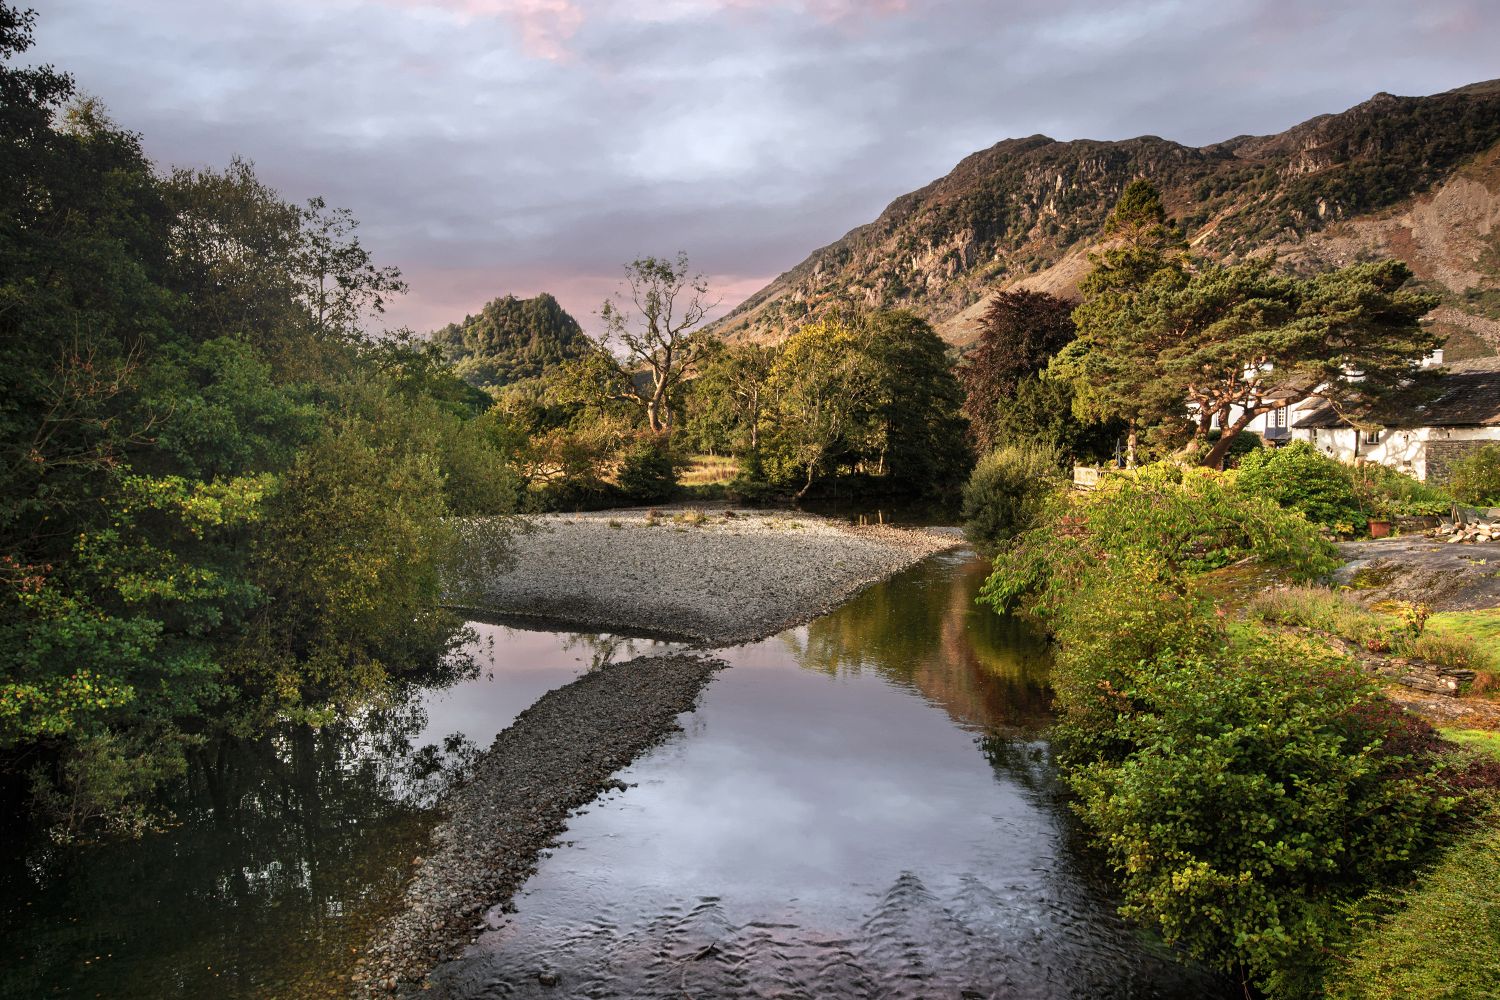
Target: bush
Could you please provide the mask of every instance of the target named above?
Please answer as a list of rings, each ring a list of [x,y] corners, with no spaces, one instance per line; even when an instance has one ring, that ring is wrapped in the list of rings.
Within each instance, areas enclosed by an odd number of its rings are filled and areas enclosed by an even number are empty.
[[[1482,447],[1453,466],[1450,485],[1453,496],[1461,503],[1477,506],[1500,506],[1500,445],[1490,444]]]
[[[1383,700],[1372,682],[1325,644],[1226,619],[1198,589],[1196,574],[1245,554],[1284,567],[1292,576],[1314,576],[1336,563],[1332,547],[1302,515],[1238,490],[1234,474],[1156,466],[1113,478],[1093,494],[1060,498],[999,557],[981,599],[1003,609],[1017,602],[1046,616],[1059,645],[1052,677],[1062,715],[1056,730],[1065,780],[1077,795],[1075,809],[1117,873],[1126,915],[1159,930],[1168,941],[1272,998],[1318,996],[1329,956],[1349,937],[1351,911],[1363,898],[1408,879],[1471,798],[1466,773],[1431,728]],[[1320,599],[1287,600],[1285,612],[1323,621],[1340,611]]]
[[[1208,655],[1168,653],[1120,695],[1137,703],[1137,710],[1112,725],[1129,755],[1095,760],[1074,770],[1068,781],[1081,798],[1077,809],[1121,877],[1125,915],[1158,927],[1168,941],[1223,971],[1241,974],[1271,997],[1316,997],[1328,949],[1347,933],[1341,909],[1369,892],[1403,878],[1432,846],[1456,803],[1430,775],[1442,765],[1399,713],[1381,711],[1378,695],[1367,680],[1314,643],[1255,632]]]
[[[1033,526],[1050,495],[1061,482],[1062,457],[1054,448],[1038,445],[1021,445],[1002,448],[988,454],[980,461],[963,489],[962,519],[966,536],[981,552],[992,553],[1017,534]]]
[[[1271,500],[1285,508],[1302,513],[1308,520],[1331,530],[1349,533],[1365,530],[1368,514],[1360,507],[1351,468],[1320,453],[1306,442],[1298,441],[1281,448],[1250,453],[1242,459],[1239,468],[1239,485],[1245,492]]]
[[[1160,464],[1108,477],[1096,492],[1061,496],[1037,528],[1022,533],[996,561],[995,570],[981,592],[981,599],[1003,612],[1022,606],[1044,618],[1056,613],[1098,565],[1130,553],[1146,553],[1161,561],[1161,572],[1170,577],[1205,572],[1251,556],[1297,580],[1310,580],[1335,569],[1340,563],[1335,549],[1301,514],[1283,509],[1270,500],[1246,494],[1236,486],[1235,474]]]
[[[677,491],[680,463],[673,451],[668,436],[643,436],[624,453],[618,476],[619,487],[628,499],[639,504],[670,501]]]

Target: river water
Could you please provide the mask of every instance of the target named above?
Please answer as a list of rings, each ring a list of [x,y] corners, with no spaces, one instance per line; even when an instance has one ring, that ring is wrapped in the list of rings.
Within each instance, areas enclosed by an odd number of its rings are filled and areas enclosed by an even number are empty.
[[[830,615],[764,642],[720,652],[734,667],[717,675],[679,732],[620,775],[631,786],[585,807],[507,913],[495,911],[467,955],[436,970],[431,995],[445,997],[1229,997],[1226,984],[1185,967],[1119,920],[1092,864],[1078,850],[1045,739],[1049,713],[1046,646],[1033,634],[972,604],[986,566],[968,554],[947,554],[870,590]],[[3,873],[1,995],[222,998],[338,995],[354,950],[396,896],[433,817],[428,807],[466,760],[539,695],[599,663],[671,647],[645,640],[530,632],[477,624],[476,673],[440,690],[415,691],[388,709],[314,733],[304,729],[226,750],[188,783],[183,826],[135,842],[81,850],[22,844]]]

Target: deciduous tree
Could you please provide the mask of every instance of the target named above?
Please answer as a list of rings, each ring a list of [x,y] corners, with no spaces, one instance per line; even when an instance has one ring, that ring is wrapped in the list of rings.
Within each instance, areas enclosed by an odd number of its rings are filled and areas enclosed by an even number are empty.
[[[606,340],[616,340],[626,349],[628,366],[641,368],[650,373],[650,387],[631,385],[627,392],[644,407],[648,425],[653,432],[665,431],[673,424],[672,397],[685,378],[691,375],[709,347],[699,328],[718,300],[710,301],[708,286],[703,274],[690,274],[688,256],[680,252],[674,260],[646,256],[626,265],[625,289],[603,304],[600,314],[606,325]]]

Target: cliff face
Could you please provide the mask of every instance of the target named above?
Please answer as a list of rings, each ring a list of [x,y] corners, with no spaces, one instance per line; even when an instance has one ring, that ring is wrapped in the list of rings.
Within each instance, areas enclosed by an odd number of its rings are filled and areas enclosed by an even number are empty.
[[[947,176],[895,200],[877,219],[819,250],[751,297],[717,325],[719,334],[735,339],[778,340],[801,323],[840,309],[908,308],[929,319],[952,344],[971,342],[977,317],[992,292],[1017,285],[1070,294],[1088,268],[1087,253],[1124,185],[1139,175],[1152,180],[1199,255],[1224,261],[1268,253],[1296,268],[1317,268],[1379,255],[1399,256],[1446,299],[1436,319],[1452,331],[1460,352],[1493,353],[1500,340],[1500,80],[1429,97],[1410,98],[1381,94],[1341,114],[1321,116],[1274,136],[1243,136],[1197,149],[1152,136],[1116,142],[1052,140],[1044,136],[1006,140],[962,160]]]

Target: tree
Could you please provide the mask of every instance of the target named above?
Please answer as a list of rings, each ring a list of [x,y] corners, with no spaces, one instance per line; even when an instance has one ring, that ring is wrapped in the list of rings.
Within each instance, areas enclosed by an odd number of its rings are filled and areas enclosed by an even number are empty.
[[[1006,401],[1012,399],[1020,382],[1045,368],[1053,356],[1077,336],[1071,314],[1074,304],[1047,293],[1014,288],[994,295],[980,323],[980,337],[974,348],[964,356],[959,372],[965,395],[963,410],[969,421],[972,436],[982,450],[995,445],[997,417]]]
[[[745,461],[744,473],[753,479],[761,478],[761,436],[762,412],[766,404],[767,379],[777,353],[774,348],[755,344],[734,345],[724,344],[715,348],[703,365],[702,372],[692,383],[689,404],[692,423],[698,426],[701,440],[727,439],[730,449]]]
[[[1090,256],[1094,269],[1079,288],[1086,298],[1072,313],[1079,337],[1061,350],[1048,367],[1049,374],[1067,381],[1073,390],[1075,412],[1084,420],[1123,419],[1127,426],[1127,465],[1136,465],[1140,429],[1186,409],[1183,399],[1162,382],[1155,365],[1161,353],[1181,340],[1176,331],[1140,323],[1137,314],[1138,298],[1149,289],[1172,289],[1187,280],[1186,242],[1167,220],[1159,195],[1150,183],[1139,178],[1127,185],[1105,226],[1106,246]]]
[[[600,314],[606,325],[606,340],[617,340],[626,349],[628,364],[645,369],[650,375],[650,388],[636,386],[633,380],[627,392],[645,408],[648,426],[654,432],[664,431],[672,426],[672,397],[685,378],[691,374],[709,346],[698,328],[717,301],[708,301],[708,286],[702,274],[690,275],[687,254],[679,252],[675,260],[651,257],[640,258],[626,266],[625,290],[603,304]]]
[[[1202,453],[1203,464],[1218,467],[1239,433],[1258,415],[1318,395],[1341,407],[1366,406],[1413,386],[1423,359],[1442,343],[1442,336],[1418,321],[1440,301],[1434,296],[1404,287],[1413,276],[1407,266],[1395,259],[1349,266],[1306,279],[1273,273],[1265,262],[1205,268],[1177,289],[1155,289],[1142,300],[1141,321],[1180,332],[1179,343],[1163,352],[1159,362],[1165,384],[1178,389],[1198,416],[1194,445],[1205,445],[1212,417],[1217,417],[1223,435]]]
[[[949,359],[947,346],[925,320],[903,310],[874,313],[861,323],[861,346],[875,380],[871,402],[872,445],[875,468],[895,487],[927,493],[963,480],[972,462],[964,421],[960,413],[963,396]]]
[[[434,332],[432,338],[442,349],[461,377],[480,387],[497,387],[540,375],[573,358],[577,358],[593,346],[576,320],[549,294],[543,293],[525,300],[508,295],[489,301],[477,315],[466,316],[462,323],[453,323]]]
[[[788,339],[766,378],[771,405],[765,410],[768,429],[767,465],[773,479],[784,482],[802,478],[797,498],[805,496],[821,473],[826,472],[839,456],[852,451],[852,441],[875,398],[876,379],[856,331],[843,324],[821,320],[804,327]]]

